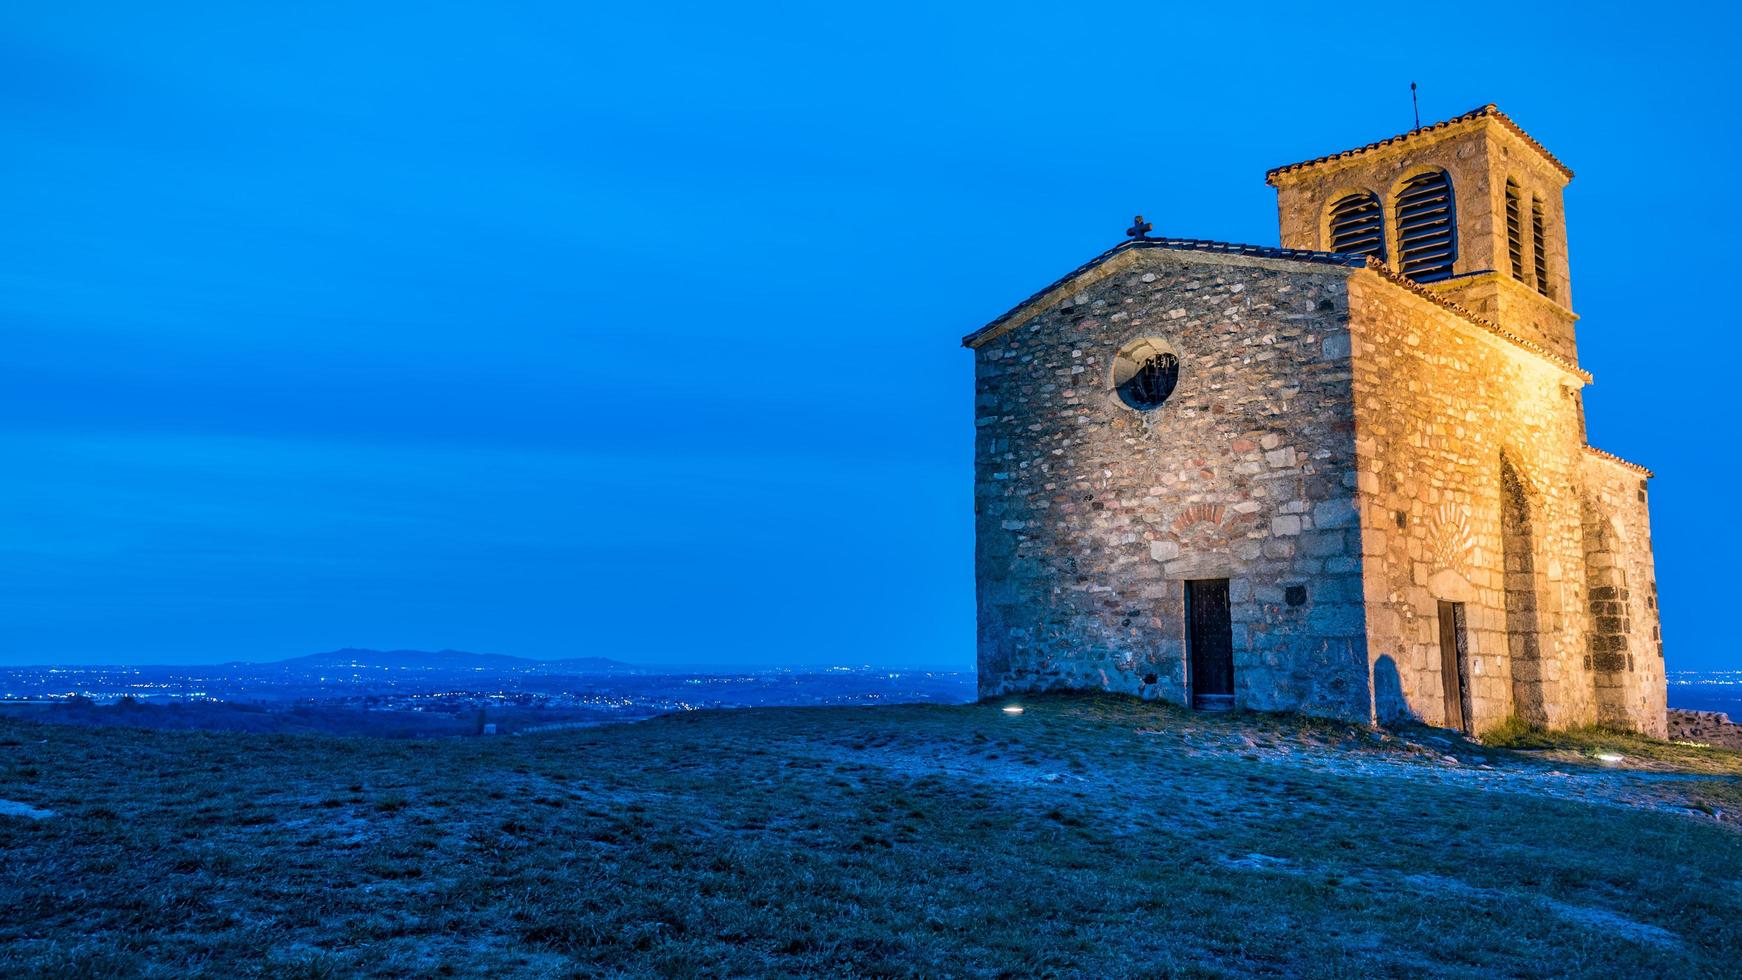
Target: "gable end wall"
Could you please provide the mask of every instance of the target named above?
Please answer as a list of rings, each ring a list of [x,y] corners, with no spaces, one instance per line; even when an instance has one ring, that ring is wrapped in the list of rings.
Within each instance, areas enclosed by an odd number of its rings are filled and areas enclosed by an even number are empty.
[[[1355,505],[1355,451],[1345,270],[1225,256],[1201,256],[1159,251],[1120,257],[1121,266],[976,349],[976,521],[979,672],[981,696],[1062,688],[1097,688],[1184,702],[1189,692],[1183,583],[1200,577],[1230,579],[1237,705],[1260,710],[1292,710],[1362,720],[1372,717]],[[1175,349],[1182,365],[1177,389],[1164,406],[1146,414],[1126,407],[1112,390],[1111,360],[1128,341],[1158,337]],[[1306,602],[1288,605],[1288,586],[1304,586]]]

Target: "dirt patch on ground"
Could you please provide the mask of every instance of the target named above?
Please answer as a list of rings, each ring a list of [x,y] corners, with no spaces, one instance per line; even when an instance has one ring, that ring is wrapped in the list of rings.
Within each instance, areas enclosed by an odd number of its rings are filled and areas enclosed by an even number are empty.
[[[1682,946],[1683,940],[1671,931],[1652,924],[1641,922],[1608,908],[1564,901],[1545,896],[1522,896],[1518,893],[1476,886],[1449,876],[1429,874],[1402,875],[1368,872],[1351,879],[1348,885],[1384,892],[1436,895],[1455,894],[1474,902],[1501,908],[1515,907],[1520,901],[1528,901],[1544,911],[1577,926],[1598,930],[1636,943],[1674,950]],[[1229,869],[1309,878],[1324,875],[1328,869],[1324,866],[1256,853],[1222,858],[1217,863]]]
[[[1680,938],[1663,928],[1634,920],[1610,909],[1561,901],[1544,896],[1536,896],[1533,901],[1553,914],[1577,925],[1598,929],[1636,942],[1672,948],[1681,946]],[[1460,880],[1438,875],[1413,875],[1404,879],[1422,890],[1436,893],[1453,892],[1479,900],[1489,900],[1501,903],[1517,900],[1514,894],[1473,886]]]
[[[1600,768],[1574,753],[1530,753],[1491,751],[1432,732],[1376,732],[1354,743],[1252,729],[1191,730],[1138,728],[1135,733],[1153,740],[1157,754],[1267,768],[1297,769],[1334,776],[1375,777],[1484,793],[1516,794],[1689,815],[1709,820],[1715,816],[1688,793],[1715,777],[1642,768]],[[981,783],[1113,787],[1132,778],[1124,765],[1074,766],[1059,758],[985,758],[950,742],[865,745],[817,743],[798,748],[798,752],[827,765],[872,767],[907,777],[934,775]],[[1140,757],[1126,757],[1152,777],[1169,771],[1164,759],[1159,767]],[[1715,819],[1734,823],[1742,814],[1720,812]]]
[[[37,808],[21,802],[0,799],[0,816],[22,817],[27,819],[38,820],[46,819],[54,816],[54,811],[46,809]]]

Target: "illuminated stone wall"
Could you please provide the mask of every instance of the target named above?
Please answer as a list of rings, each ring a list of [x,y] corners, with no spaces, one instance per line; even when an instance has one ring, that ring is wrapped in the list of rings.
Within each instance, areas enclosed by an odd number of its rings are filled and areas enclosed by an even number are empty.
[[[1642,470],[1585,447],[1578,371],[1377,272],[1286,260],[1146,248],[1120,253],[1038,300],[976,348],[976,514],[981,694],[1093,687],[1183,702],[1189,694],[1183,582],[1203,578],[1230,579],[1237,704],[1349,718],[1447,722],[1437,603],[1464,604],[1472,729],[1480,732],[1512,716],[1555,727],[1601,722],[1664,733],[1664,675]],[[1140,412],[1119,399],[1114,360],[1131,346],[1178,353],[1179,383],[1162,407]],[[1299,605],[1286,601],[1291,585],[1305,591]]]
[[[1368,191],[1380,199],[1390,266],[1397,270],[1395,195],[1405,181],[1427,170],[1444,170],[1451,179],[1457,231],[1456,277],[1430,286],[1451,300],[1565,356],[1576,357],[1562,194],[1569,178],[1519,136],[1493,118],[1478,118],[1430,129],[1395,144],[1301,170],[1272,174],[1271,181],[1277,187],[1281,240],[1284,247],[1321,250],[1329,249],[1328,225],[1330,206],[1349,194]],[[1505,218],[1505,183],[1509,178],[1518,185],[1524,208],[1524,242],[1526,277],[1535,280],[1530,250],[1529,203],[1533,198],[1543,201],[1549,298],[1511,277]]]
[[[1585,456],[1576,375],[1369,271],[1350,278],[1356,412],[1370,648],[1375,658],[1392,657],[1403,680],[1403,703],[1395,709],[1429,723],[1443,724],[1446,717],[1437,622],[1438,600],[1465,604],[1473,728],[1483,730],[1515,713],[1533,722],[1562,726],[1593,720],[1593,689],[1584,665],[1586,617],[1581,484]]]
[[[1402,715],[1444,724],[1446,704],[1436,612],[1439,600],[1464,602],[1469,636],[1472,725],[1479,732],[1512,716],[1556,728],[1598,722],[1663,735],[1665,690],[1643,476],[1637,468],[1586,449],[1579,400],[1583,380],[1573,372],[1377,275],[1363,272],[1350,279],[1369,645],[1376,662],[1393,657],[1403,679]]]
[[[1363,720],[1371,716],[1354,493],[1354,447],[1345,282],[1349,269],[1256,258],[1138,249],[1111,258],[976,351],[976,510],[980,688],[983,695],[1062,688],[1098,688],[1178,701],[1188,698],[1184,580],[1230,578],[1237,704],[1254,709],[1290,709]],[[1178,387],[1161,407],[1145,413],[1126,406],[1114,390],[1113,361],[1120,350],[1143,338],[1159,341],[1179,355]],[[1286,602],[1288,586],[1306,587],[1301,605]]]
[[[1586,565],[1591,621],[1587,645],[1597,702],[1597,721],[1607,725],[1633,728],[1661,737],[1665,735],[1666,681],[1648,507],[1647,484],[1643,474],[1628,464],[1587,452],[1584,463]]]

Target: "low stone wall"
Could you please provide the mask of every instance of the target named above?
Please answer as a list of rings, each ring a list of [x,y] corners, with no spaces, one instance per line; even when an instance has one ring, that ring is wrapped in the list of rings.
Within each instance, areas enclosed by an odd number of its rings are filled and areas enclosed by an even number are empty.
[[[1673,709],[1667,711],[1669,735],[1672,740],[1698,742],[1714,746],[1742,750],[1742,724],[1732,723],[1728,715],[1720,712]]]

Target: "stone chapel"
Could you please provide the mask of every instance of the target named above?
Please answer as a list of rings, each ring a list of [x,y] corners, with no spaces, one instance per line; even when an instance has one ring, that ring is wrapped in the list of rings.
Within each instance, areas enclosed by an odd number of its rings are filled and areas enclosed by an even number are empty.
[[[978,678],[982,697],[1063,688],[1105,689],[1203,707],[1285,710],[1366,722],[1409,718],[1479,734],[1512,716],[1554,728],[1593,722],[1665,735],[1665,678],[1648,514],[1647,469],[1587,444],[1574,325],[1562,193],[1573,172],[1493,105],[1364,146],[1269,171],[1278,198],[1281,248],[1147,236],[1140,218],[1126,242],[1096,257],[964,339],[975,359]]]

